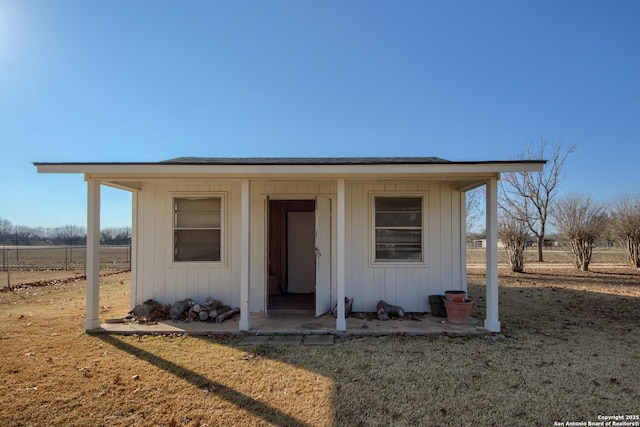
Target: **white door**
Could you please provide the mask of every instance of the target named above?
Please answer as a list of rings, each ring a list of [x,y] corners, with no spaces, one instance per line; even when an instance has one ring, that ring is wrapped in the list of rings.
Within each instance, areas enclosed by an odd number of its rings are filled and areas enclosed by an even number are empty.
[[[288,271],[287,292],[292,293],[313,293],[315,290],[315,272],[316,256],[314,252],[314,212],[307,212],[291,211],[287,213],[287,224],[288,248],[287,252],[288,260]]]
[[[328,197],[317,196],[316,201],[315,223],[316,221],[315,234],[316,270],[316,287],[315,292],[316,316],[320,316],[331,310],[331,201]]]

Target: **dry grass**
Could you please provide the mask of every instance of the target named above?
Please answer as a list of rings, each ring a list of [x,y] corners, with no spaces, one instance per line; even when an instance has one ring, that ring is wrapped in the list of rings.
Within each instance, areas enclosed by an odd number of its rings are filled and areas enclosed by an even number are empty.
[[[599,270],[589,273],[555,268],[516,275],[501,270],[501,318],[505,326],[501,335],[469,338],[391,336],[378,338],[345,338],[328,347],[262,345],[250,348],[236,347],[237,337],[133,336],[87,335],[82,331],[84,318],[84,282],[0,293],[0,371],[4,380],[0,386],[0,425],[163,425],[167,426],[268,425],[313,426],[436,425],[553,425],[554,421],[595,421],[599,414],[638,414],[640,397],[640,338],[637,331],[640,318],[640,272],[629,269]],[[129,274],[104,277],[100,288],[102,318],[121,313],[128,304]],[[483,276],[470,274],[470,293],[476,300],[475,316],[483,317]]]
[[[623,248],[595,248],[592,257],[592,265],[622,265],[626,266],[630,265],[627,253]],[[549,248],[544,250],[543,257],[546,264],[568,264],[573,265],[574,261],[574,256],[569,248]],[[485,249],[467,249],[467,262],[472,265],[485,263]],[[525,255],[526,264],[524,268],[538,266],[536,248],[527,248]],[[507,265],[507,257],[504,249],[498,249],[498,260],[501,265]]]

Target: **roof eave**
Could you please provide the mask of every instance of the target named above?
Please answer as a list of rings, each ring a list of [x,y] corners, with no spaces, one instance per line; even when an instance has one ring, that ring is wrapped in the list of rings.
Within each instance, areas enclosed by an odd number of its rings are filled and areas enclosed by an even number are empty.
[[[431,174],[436,175],[482,173],[527,172],[541,172],[546,161],[493,161],[491,162],[460,162],[417,164],[396,164],[392,163],[382,164],[250,164],[246,165],[232,164],[130,163],[34,163],[38,173],[66,173],[97,174],[115,176],[155,177],[188,175],[193,176],[249,177],[254,176],[307,176],[340,175],[345,177],[363,175],[414,175]]]

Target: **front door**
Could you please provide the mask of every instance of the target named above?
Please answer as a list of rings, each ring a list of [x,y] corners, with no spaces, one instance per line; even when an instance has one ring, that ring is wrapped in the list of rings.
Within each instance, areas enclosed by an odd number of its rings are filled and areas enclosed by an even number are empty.
[[[289,211],[287,215],[287,292],[293,294],[311,294],[315,292],[316,284],[316,256],[314,251],[315,237],[314,212],[302,211]]]
[[[268,200],[268,249],[267,311],[273,312],[284,311],[312,311],[318,317],[331,309],[331,200],[326,197],[317,197],[316,200]]]

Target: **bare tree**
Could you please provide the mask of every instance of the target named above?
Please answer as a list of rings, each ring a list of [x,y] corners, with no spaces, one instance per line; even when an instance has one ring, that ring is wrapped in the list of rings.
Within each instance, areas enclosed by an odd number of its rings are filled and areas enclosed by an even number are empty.
[[[12,243],[10,241],[10,237],[14,228],[14,227],[10,221],[6,219],[0,218],[0,243],[1,243],[5,245]]]
[[[112,227],[110,228],[105,228],[100,231],[100,238],[101,244],[110,245],[123,245],[131,243],[131,227]]]
[[[508,261],[513,272],[523,272],[525,265],[525,253],[528,228],[524,222],[507,213],[503,213],[500,218],[498,226],[498,235],[506,250]]]
[[[614,234],[624,242],[627,248],[630,262],[636,268],[640,268],[640,195],[622,195],[615,198],[613,202],[612,215],[612,219]]]
[[[500,183],[501,193],[499,199],[499,206],[511,215],[526,224],[528,228],[537,240],[537,246],[538,262],[543,262],[543,250],[546,227],[549,217],[549,210],[557,194],[560,183],[564,177],[562,171],[567,158],[576,148],[575,144],[565,150],[562,143],[549,144],[546,140],[541,140],[537,145],[527,144],[523,152],[517,156],[515,160],[541,160],[547,158],[547,164],[542,172],[517,172],[505,173]]]
[[[583,271],[588,271],[591,260],[592,252],[596,239],[602,234],[606,226],[608,219],[604,206],[600,203],[593,201],[590,197],[579,194],[572,194],[564,197],[557,201],[552,212],[554,224],[569,242],[575,258],[575,264],[577,268]]]
[[[54,229],[55,241],[58,244],[74,245],[75,244],[82,244],[86,238],[86,231],[83,226],[69,225],[65,225]]]
[[[483,191],[479,188],[477,188],[466,192],[466,226],[467,232],[475,232],[477,228],[480,223],[480,220],[483,214],[482,203],[483,205]]]

